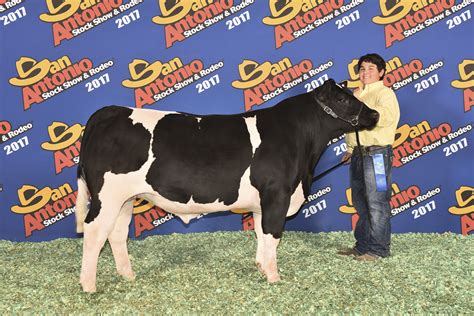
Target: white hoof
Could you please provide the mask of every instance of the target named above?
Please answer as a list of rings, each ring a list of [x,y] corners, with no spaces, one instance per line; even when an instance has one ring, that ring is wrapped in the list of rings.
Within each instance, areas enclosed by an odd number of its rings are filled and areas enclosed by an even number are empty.
[[[119,272],[119,276],[120,274],[125,280],[130,281],[135,281],[136,277],[135,273],[133,271],[130,271],[126,272]]]
[[[267,279],[268,283],[275,283],[281,281],[281,279],[279,275],[280,274],[275,274],[277,275],[267,275]]]

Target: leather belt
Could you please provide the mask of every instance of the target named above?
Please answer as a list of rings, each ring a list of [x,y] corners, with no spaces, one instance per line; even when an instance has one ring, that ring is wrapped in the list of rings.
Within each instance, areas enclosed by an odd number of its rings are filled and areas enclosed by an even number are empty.
[[[373,146],[360,146],[360,148],[362,152],[363,155],[367,155],[377,150],[389,148],[392,146],[390,145],[381,146],[375,145],[371,145]],[[360,153],[359,148],[359,146],[355,146],[353,152],[353,154],[358,154]]]

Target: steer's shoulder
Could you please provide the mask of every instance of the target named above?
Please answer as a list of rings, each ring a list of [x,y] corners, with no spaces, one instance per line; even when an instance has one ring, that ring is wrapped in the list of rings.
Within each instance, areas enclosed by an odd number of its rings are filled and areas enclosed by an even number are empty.
[[[133,109],[121,106],[112,105],[110,106],[106,106],[102,108],[101,108],[92,114],[87,123],[87,125],[90,125],[97,124],[102,121],[111,119],[119,117],[126,117],[130,115],[132,113]]]

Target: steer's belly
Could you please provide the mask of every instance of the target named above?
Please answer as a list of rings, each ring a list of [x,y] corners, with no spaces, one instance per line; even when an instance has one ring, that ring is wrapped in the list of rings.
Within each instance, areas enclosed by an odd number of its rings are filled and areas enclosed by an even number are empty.
[[[209,213],[237,209],[245,209],[251,212],[260,212],[260,198],[258,190],[250,184],[250,166],[245,172],[241,179],[238,191],[238,197],[236,201],[229,205],[226,204],[218,198],[213,202],[209,203],[199,203],[193,200],[192,192],[186,192],[191,196],[190,200],[185,203],[171,200],[166,198],[156,191],[139,194],[138,197],[145,199],[160,207],[160,208],[181,218],[183,222],[188,223],[190,219],[194,218],[203,213]]]

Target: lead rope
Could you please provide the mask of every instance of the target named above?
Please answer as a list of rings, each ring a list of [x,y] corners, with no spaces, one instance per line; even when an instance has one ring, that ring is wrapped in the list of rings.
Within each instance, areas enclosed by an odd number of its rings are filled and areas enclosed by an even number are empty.
[[[328,169],[316,176],[312,178],[312,182],[314,182],[318,180],[326,175],[335,169],[344,164],[349,160],[351,159],[350,157],[345,159],[344,160],[332,167]],[[362,151],[359,138],[358,128],[356,126],[355,129],[357,144],[360,156],[362,157]]]

